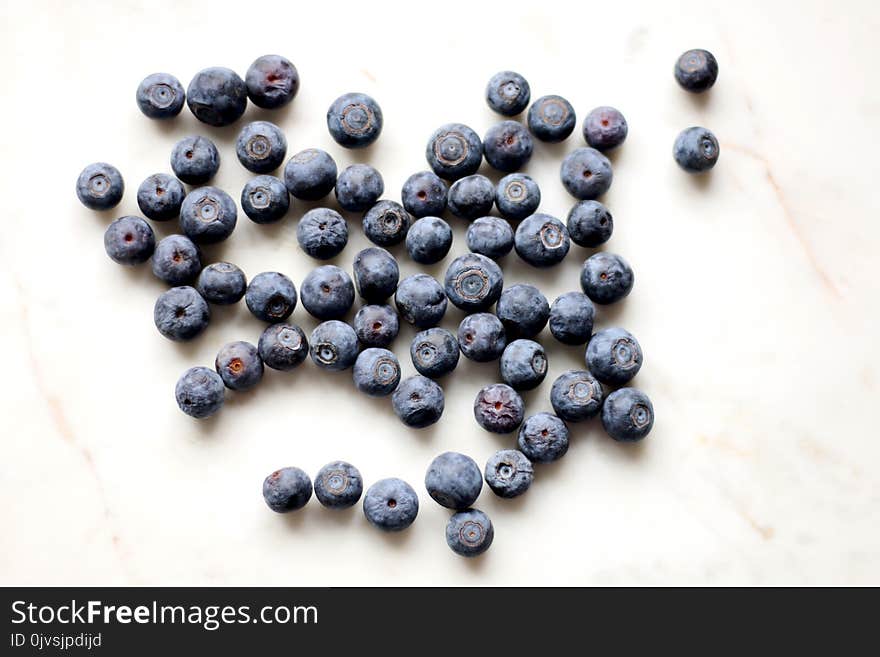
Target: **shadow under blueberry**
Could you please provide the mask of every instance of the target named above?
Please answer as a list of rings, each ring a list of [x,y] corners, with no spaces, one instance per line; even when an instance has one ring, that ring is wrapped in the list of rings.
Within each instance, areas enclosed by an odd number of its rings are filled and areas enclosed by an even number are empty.
[[[241,128],[248,122],[240,119],[233,124],[225,126],[210,126],[206,124],[199,124],[199,130],[195,134],[200,134],[210,139],[220,149],[221,145],[228,151],[234,154],[236,141]],[[233,155],[231,162],[238,162],[237,157]]]
[[[120,276],[124,277],[128,282],[139,286],[154,287],[157,295],[169,288],[153,275],[150,263],[150,261],[133,266],[121,266],[109,261],[116,269]]]
[[[477,382],[487,378],[492,381],[500,382],[499,361],[498,359],[488,362],[477,362],[466,357],[462,354],[460,356],[458,365],[455,370],[447,376],[449,382],[461,380],[467,382]],[[474,392],[475,396],[478,389],[483,387],[481,384]]]
[[[253,225],[261,237],[273,242],[280,242],[281,235],[288,230],[290,225],[288,222],[293,222],[294,226],[293,230],[295,231],[295,226],[301,216],[294,218],[295,214],[292,203],[291,207],[285,215],[277,221],[265,224],[259,224],[250,220],[243,211],[238,221],[244,221]]]
[[[496,186],[503,177],[509,174],[498,170],[491,166],[484,159],[481,164],[477,173],[491,180],[492,184]]]
[[[449,262],[451,262],[450,254],[445,258],[439,262],[431,265],[419,265],[420,273],[424,273],[427,274],[442,284],[444,280],[446,270],[447,270]],[[451,313],[449,305],[447,308],[447,314]],[[409,258],[408,254],[404,257]]]
[[[574,138],[579,134],[579,129],[577,126],[570,136],[560,142],[551,143],[549,142],[543,142],[535,138],[534,141],[534,147],[532,159],[537,159],[537,161],[549,161],[554,163],[557,167],[571,151],[587,144],[575,143]]]
[[[464,562],[464,567],[471,571],[478,573],[484,571],[489,559],[491,559],[492,548],[491,547],[484,552],[478,555],[469,557],[463,557],[455,555],[460,560]]]
[[[222,422],[223,408],[219,412],[206,418],[187,418],[191,423],[193,429],[192,433],[197,434],[199,438],[213,438],[218,432]],[[230,391],[226,391],[227,398]],[[224,401],[224,406],[226,405]]]
[[[153,229],[156,239],[157,244],[162,239],[171,235],[184,235],[180,225],[178,217],[165,221],[156,221],[148,218],[148,222]],[[138,208],[138,214],[140,214],[140,210]]]
[[[537,341],[544,346],[549,366],[555,374],[548,373],[547,379],[553,380],[563,372],[573,369],[577,370],[581,370],[585,369],[585,355],[586,343],[579,345],[567,345],[559,342],[551,336],[537,338]]]
[[[625,299],[615,303],[606,305],[600,304],[594,304],[596,311],[594,322],[594,332],[604,327],[613,326],[618,325],[621,317],[624,313],[626,309]]]
[[[301,379],[308,375],[301,371],[308,365],[305,361],[292,370],[284,371],[265,367],[263,378],[259,385],[269,394],[275,391],[285,390],[293,386],[302,385]]]
[[[602,153],[611,163],[613,168],[612,170],[615,177],[618,173],[618,169],[625,165],[628,155],[626,143],[624,143],[614,148],[602,151]],[[604,200],[600,198],[599,201],[604,203]]]
[[[530,390],[520,390],[518,391],[524,402],[527,409],[534,408],[541,400],[542,402],[545,393],[541,389],[540,385]],[[533,414],[527,410],[526,416]],[[550,360],[548,356],[548,362]]]
[[[229,243],[229,239],[211,244],[201,244],[199,247],[202,253],[202,265],[219,262],[228,261],[226,254],[230,247]],[[240,215],[238,221],[243,220]],[[248,221],[247,217],[243,218]]]
[[[702,111],[709,109],[712,103],[712,94],[710,90],[705,92],[699,93],[685,92],[688,97],[690,102],[697,108]]]
[[[185,105],[178,116],[169,119],[149,121],[153,128],[165,136],[175,136],[181,134],[182,123],[184,118],[184,113],[190,114],[188,109]],[[190,129],[187,125],[186,129]]]
[[[338,526],[345,526],[353,524],[363,513],[360,500],[354,505],[344,509],[335,509],[327,508],[322,505],[316,500],[314,500],[318,506],[316,509],[320,514],[321,519],[320,522],[326,524],[332,524]]]
[[[567,421],[566,424],[569,430],[570,444],[570,449],[591,441],[610,439],[605,433],[601,423],[600,415],[578,422],[573,422]]]
[[[442,415],[439,421],[433,424],[423,428],[418,428],[408,427],[400,423],[402,428],[408,433],[419,440],[436,442],[435,436],[444,430]],[[387,411],[392,416],[396,417],[392,406],[390,402],[390,397],[389,395]]]
[[[282,515],[287,526],[290,530],[300,530],[305,524],[314,525],[331,525],[339,527],[351,526],[356,520],[358,513],[362,513],[360,500],[354,505],[345,509],[332,509],[324,507],[313,494],[307,504],[302,508]],[[269,513],[275,513],[268,510]]]
[[[221,414],[224,410],[242,406],[246,406],[253,403],[253,398],[258,395],[261,384],[259,384],[248,390],[227,390],[224,405],[224,409],[221,410]]]
[[[513,498],[502,498],[497,496],[489,490],[485,489],[480,498],[490,497],[492,501],[486,500],[479,500],[477,508],[480,508],[493,518],[520,517],[524,513],[527,506],[531,504],[530,500],[532,496],[529,495],[530,490],[537,484],[534,480],[533,482],[525,493]]]
[[[565,454],[557,460],[547,463],[535,463],[534,468],[535,472],[532,487],[539,485],[543,478],[553,478],[562,476],[559,471],[566,466]],[[569,451],[573,448],[570,444]],[[528,492],[524,495],[529,495]]]
[[[244,125],[254,121],[263,121],[272,123],[283,129],[283,123],[288,122],[293,124],[296,120],[297,107],[296,96],[290,102],[280,108],[270,109],[259,107],[251,102],[249,102],[246,112],[236,124]],[[290,145],[288,142],[288,151],[290,151]]]
[[[182,358],[181,362],[187,365],[181,370],[181,374],[189,367],[195,366],[195,356],[199,349],[200,341],[205,338],[204,332],[191,340],[183,341],[166,340],[170,344],[172,349],[176,351],[178,356]],[[204,365],[212,369],[214,368],[213,358],[211,363]],[[210,322],[208,327],[205,332],[210,329]]]
[[[642,460],[649,449],[649,445],[652,440],[650,434],[645,438],[639,441],[627,442],[613,440],[602,431],[602,435],[597,438],[602,441],[603,459],[611,459],[618,462],[623,462],[634,463]]]
[[[364,516],[363,522],[366,526],[364,531],[371,531],[380,535],[380,539],[387,545],[395,549],[403,549],[407,544],[411,542],[414,529],[412,525],[405,529],[398,531],[384,531],[370,525],[369,521]],[[419,522],[417,517],[416,522]]]
[[[693,188],[700,190],[700,192],[704,192],[711,187],[714,176],[714,169],[709,170],[701,173],[689,173],[681,171],[682,175],[686,175],[690,179],[689,184],[691,184]]]
[[[312,508],[312,504],[317,502],[312,497],[306,505],[306,506],[300,509],[286,513],[278,514],[282,516],[284,522],[290,530],[298,530],[302,528],[308,520],[307,516],[309,515]],[[268,510],[266,511],[274,514],[275,512]]]

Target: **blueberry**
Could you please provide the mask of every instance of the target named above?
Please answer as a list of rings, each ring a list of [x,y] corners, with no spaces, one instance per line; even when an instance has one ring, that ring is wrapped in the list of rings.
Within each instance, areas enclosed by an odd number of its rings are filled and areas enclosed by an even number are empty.
[[[171,288],[160,295],[154,306],[154,321],[157,328],[164,337],[174,341],[188,341],[202,333],[208,325],[210,317],[210,311],[207,303],[195,289],[189,286],[179,286]]]
[[[718,62],[711,52],[701,49],[693,49],[685,52],[678,58],[674,70],[675,79],[682,88],[690,92],[697,93],[705,92],[713,86],[718,76]]]
[[[483,139],[483,148],[486,161],[494,168],[500,171],[507,172],[517,171],[526,165],[532,156],[533,148],[533,141],[531,135],[521,123],[508,120],[496,124],[489,128]]]
[[[720,152],[719,144],[714,134],[710,131],[701,127],[692,127],[686,129],[679,134],[675,141],[673,152],[674,157],[678,165],[688,173],[703,173],[713,168],[717,162]]]
[[[286,214],[289,208],[290,202],[288,191],[283,182],[274,176],[262,175],[250,179],[243,187],[240,200],[242,208],[249,219],[258,224],[270,224],[281,220]]]
[[[353,324],[359,342],[366,347],[388,347],[396,337],[399,331],[399,322],[397,314],[389,305],[365,305],[359,309],[354,318]]]
[[[484,474],[485,480],[489,487],[497,496],[507,499],[516,497],[525,493],[532,484],[534,473],[531,461],[520,451],[507,449],[496,452],[486,463]]]
[[[359,252],[354,259],[353,266],[354,281],[359,295],[368,302],[375,303],[383,302],[394,293],[397,288],[399,279],[399,267],[395,258],[386,250],[376,247],[369,247]]]
[[[401,281],[395,294],[395,303],[401,318],[419,328],[428,328],[437,325],[445,314],[447,305],[447,298],[442,286],[433,278],[426,274],[416,274]]]
[[[515,233],[514,244],[516,252],[521,259],[535,267],[549,267],[555,265],[563,260],[570,249],[570,242],[568,232],[564,224],[556,218],[547,214],[537,213],[532,215],[520,223]]]
[[[152,265],[152,270],[155,276],[170,285],[175,286],[186,284],[194,280],[201,270],[201,251],[189,238],[182,235],[171,235],[159,241],[153,254]]]
[[[435,381],[421,375],[415,375],[402,381],[392,396],[392,405],[395,413],[404,424],[412,428],[424,428],[438,422],[444,410],[444,395],[443,390]]]
[[[137,202],[141,211],[146,217],[155,221],[168,221],[179,216],[181,205],[186,194],[183,184],[176,178],[167,174],[159,173],[150,176],[142,182],[137,191]]]
[[[357,503],[361,497],[363,490],[363,480],[360,472],[356,467],[344,461],[334,461],[322,467],[316,475],[314,483],[314,493],[320,503],[324,506],[331,509],[343,509],[351,507]]]
[[[512,173],[502,178],[496,186],[495,195],[495,203],[500,213],[506,218],[513,221],[519,221],[533,214],[537,209],[541,200],[541,192],[536,182],[529,175],[518,173]]]
[[[343,209],[354,212],[365,211],[376,203],[384,191],[384,184],[381,174],[374,168],[365,164],[355,164],[346,168],[339,174],[335,187],[336,200]]]
[[[337,167],[335,162],[329,154],[319,149],[311,148],[299,152],[291,157],[285,167],[284,174],[285,183],[291,195],[298,199],[314,201],[323,198],[335,187],[337,179]]]
[[[317,259],[326,260],[332,258],[341,253],[348,241],[348,230],[346,220],[337,212],[329,208],[314,208],[303,215],[297,226],[297,239],[302,250],[310,256]]]
[[[430,328],[416,334],[411,342],[410,351],[411,359],[415,368],[420,374],[434,379],[439,378],[453,371],[458,364],[460,352],[456,336],[446,329],[440,328]]]
[[[222,380],[217,373],[205,367],[194,367],[187,370],[179,379],[175,388],[175,397],[180,410],[192,417],[201,419],[211,416],[221,409],[224,402],[224,386]]]
[[[401,377],[401,370],[399,362],[395,355],[387,349],[370,347],[364,350],[357,357],[353,367],[353,380],[358,390],[369,396],[375,397],[388,396],[396,389]]]
[[[244,272],[234,264],[226,262],[219,262],[206,266],[200,273],[197,282],[196,287],[200,294],[210,303],[218,305],[230,305],[238,302],[246,294],[247,282]]]
[[[212,141],[202,136],[189,136],[182,139],[175,144],[171,154],[171,166],[174,173],[181,181],[193,185],[200,185],[209,181],[218,171],[220,164],[220,157],[218,149]]]
[[[539,343],[525,339],[519,339],[511,342],[505,347],[500,360],[500,371],[502,380],[516,390],[531,390],[538,386],[545,378],[548,366],[545,350]]]
[[[446,452],[439,455],[430,463],[425,476],[425,486],[431,498],[443,507],[459,510],[465,509],[471,506],[479,496],[483,483],[482,475],[479,468],[472,458],[463,454],[452,452]]]
[[[489,362],[500,358],[506,346],[506,337],[502,323],[496,316],[490,313],[476,313],[465,317],[461,322],[458,329],[457,337],[462,354],[469,359],[478,362]]]
[[[569,432],[563,421],[554,414],[541,412],[527,418],[521,427],[518,436],[518,445],[521,452],[532,462],[545,463],[554,461],[562,457],[567,452],[569,445]]]
[[[383,125],[383,117],[381,109],[376,101],[371,97],[362,93],[348,93],[339,97],[332,103],[327,112],[327,125],[332,138],[340,145],[347,148],[363,148],[373,143],[380,135]]]
[[[617,441],[628,442],[639,441],[648,435],[652,428],[654,420],[654,412],[652,403],[646,394],[639,390],[632,388],[621,388],[609,394],[602,408],[602,424],[609,436]]]
[[[468,509],[453,514],[447,523],[446,530],[446,541],[451,550],[462,557],[475,557],[487,551],[494,540],[494,528],[488,515],[481,511],[474,509]]]
[[[518,284],[504,290],[497,303],[496,314],[502,322],[507,336],[513,338],[520,337],[531,338],[541,332],[546,325],[550,314],[550,309],[547,299],[535,286],[528,284]]]
[[[265,121],[254,121],[243,126],[236,139],[236,153],[239,160],[244,167],[250,171],[259,174],[268,173],[278,168],[283,162],[287,153],[287,142],[284,134],[279,127],[272,123]]]
[[[184,233],[196,243],[205,244],[217,243],[226,239],[232,234],[237,222],[237,210],[233,199],[224,191],[216,187],[207,186],[196,188],[185,197],[181,207],[180,216],[180,224]]]
[[[526,79],[521,75],[512,71],[502,71],[492,76],[487,85],[485,94],[488,106],[496,112],[506,116],[514,116],[522,112],[528,105],[530,98],[530,88]]]
[[[303,306],[314,317],[321,320],[337,319],[343,317],[350,309],[354,300],[354,289],[351,279],[345,271],[334,265],[325,265],[316,268],[309,273],[303,281],[301,288],[301,297]]]
[[[104,242],[105,250],[110,258],[116,263],[124,265],[134,265],[146,262],[154,252],[156,245],[155,236],[151,227],[144,219],[134,216],[125,216],[115,220],[109,225],[104,234]]]
[[[285,467],[270,474],[263,482],[263,496],[270,509],[278,513],[285,513],[300,509],[310,500],[312,493],[312,482],[304,471],[295,467]]]
[[[569,193],[577,199],[594,199],[606,193],[611,186],[613,177],[612,167],[608,158],[598,151],[592,148],[583,147],[575,150],[563,160],[560,170],[560,177],[563,184]]]
[[[449,190],[448,199],[448,208],[451,213],[458,217],[470,220],[487,215],[491,210],[494,204],[495,190],[494,186],[488,178],[478,173],[461,178],[452,184]]]
[[[218,352],[215,362],[215,367],[226,387],[232,390],[243,391],[251,389],[261,381],[264,370],[263,362],[256,346],[244,341],[236,341],[224,345]]]
[[[522,422],[524,417],[524,403],[522,397],[510,386],[498,383],[489,385],[481,389],[476,396],[473,406],[473,410],[476,421],[483,428],[491,433],[505,434],[516,430]]]
[[[298,72],[294,65],[284,57],[277,55],[265,55],[258,58],[251,64],[246,73],[245,82],[248,96],[253,103],[259,107],[266,109],[277,109],[291,102],[298,92],[300,82]]]
[[[452,303],[465,312],[476,312],[486,310],[500,297],[503,285],[503,275],[499,266],[492,260],[482,255],[474,253],[470,253],[455,258],[447,269],[445,277],[445,288],[446,294]]]
[[[595,303],[602,304],[612,304],[626,297],[632,290],[634,283],[634,276],[632,268],[621,256],[607,252],[598,252],[586,259],[582,268],[580,279],[581,286],[586,295]]]
[[[77,197],[83,205],[92,210],[107,210],[116,206],[122,198],[124,191],[124,182],[121,174],[118,169],[107,163],[99,162],[86,166],[80,174],[77,180],[76,189]]]
[[[342,371],[353,366],[358,356],[358,346],[357,337],[352,327],[345,323],[337,320],[330,320],[318,324],[312,332],[310,339],[310,355],[313,361],[318,367],[331,371]]]
[[[412,219],[408,212],[398,203],[388,200],[382,200],[373,205],[365,214],[363,218],[363,227],[364,233],[369,240],[380,246],[391,246],[403,242],[409,229]]]
[[[414,262],[427,265],[435,264],[445,258],[452,246],[453,234],[450,225],[441,218],[432,216],[425,216],[414,222],[407,233],[405,242],[407,250]]]
[[[457,123],[450,123],[442,126],[435,131],[429,140],[426,149],[426,158],[433,171],[439,176],[448,180],[455,180],[476,173],[482,161],[482,144],[478,135],[474,130],[465,125]]]
[[[284,321],[292,314],[297,302],[297,293],[294,283],[286,276],[277,272],[262,272],[254,277],[248,285],[245,295],[245,301],[249,310],[256,318],[269,323],[275,323]]]
[[[598,380],[587,371],[579,370],[569,370],[560,375],[553,383],[550,396],[551,404],[556,414],[565,421],[576,422],[582,421],[598,415],[602,407],[603,399],[603,390]]]
[[[576,123],[576,116],[572,105],[563,97],[555,95],[548,95],[540,98],[533,103],[529,109],[527,116],[528,128],[536,138],[542,141],[553,143],[560,142],[567,138],[573,131]]]
[[[261,335],[258,342],[258,353],[266,367],[281,371],[290,371],[302,364],[309,352],[309,344],[304,332],[299,326],[293,324],[277,323],[268,326]]]
[[[588,344],[585,354],[585,362],[592,375],[603,383],[610,385],[623,385],[636,376],[642,365],[643,355],[640,345],[632,334],[621,328],[608,328],[599,331],[593,336]]]
[[[448,187],[442,179],[432,172],[428,171],[423,171],[411,175],[403,185],[401,195],[403,205],[409,213],[418,218],[428,216],[439,216],[445,211],[447,204]]]
[[[211,67],[198,72],[189,84],[186,95],[187,104],[195,117],[201,122],[218,127],[229,125],[235,122],[244,114],[247,103],[247,88],[243,80],[231,69],[220,67]]]
[[[628,131],[628,125],[622,113],[614,107],[602,106],[594,109],[588,114],[583,124],[583,133],[586,143],[591,147],[601,151],[611,150],[619,146],[625,141]]]
[[[514,243],[514,233],[509,223],[503,219],[497,217],[487,216],[476,219],[469,225],[466,234],[467,247],[470,251],[496,260],[506,255],[512,250]]]
[[[550,309],[549,323],[550,331],[556,339],[564,344],[573,345],[585,344],[591,337],[594,321],[595,309],[589,298],[581,292],[568,292],[558,297],[553,303]]]
[[[178,79],[172,75],[164,73],[154,73],[143,79],[136,90],[136,101],[139,108],[144,115],[152,119],[169,119],[178,115],[182,109],[185,102],[185,91]]]
[[[418,496],[411,486],[402,480],[394,478],[380,480],[373,484],[367,491],[364,497],[363,508],[365,516],[371,525],[381,530],[391,532],[404,530],[415,521],[419,508]]]
[[[613,232],[613,219],[609,210],[600,202],[593,200],[583,200],[575,204],[570,211],[567,218],[567,227],[571,240],[576,244],[583,247],[595,248],[607,242]]]

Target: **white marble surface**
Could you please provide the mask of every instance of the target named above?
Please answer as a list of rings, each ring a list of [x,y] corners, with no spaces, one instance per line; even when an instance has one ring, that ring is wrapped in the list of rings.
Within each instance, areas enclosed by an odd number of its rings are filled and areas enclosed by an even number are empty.
[[[2,193],[4,217],[0,249],[0,317],[3,335],[0,584],[219,584],[304,585],[383,584],[880,584],[880,445],[877,424],[880,372],[877,258],[880,234],[876,155],[880,137],[880,78],[876,64],[880,11],[875,3],[716,2],[659,4],[419,3],[402,10],[351,3],[44,2],[3,3]],[[624,325],[640,338],[647,360],[635,383],[652,395],[658,420],[650,438],[638,447],[613,444],[595,423],[573,427],[573,447],[560,463],[540,467],[531,492],[507,503],[485,491],[478,504],[496,521],[496,543],[484,558],[467,562],[451,554],[443,539],[446,512],[429,500],[421,484],[426,464],[441,450],[462,450],[481,462],[514,438],[490,436],[475,426],[470,407],[476,390],[497,378],[496,366],[463,362],[446,385],[447,411],[438,426],[419,433],[404,429],[386,403],[356,395],[348,375],[320,375],[310,363],[292,375],[270,372],[254,393],[233,395],[217,419],[198,423],[178,412],[171,391],[180,372],[194,364],[211,364],[218,346],[231,339],[256,340],[262,327],[242,306],[217,312],[208,332],[190,345],[172,344],[157,334],[150,316],[161,286],[146,267],[130,270],[114,265],[102,251],[102,230],[115,215],[136,213],[135,189],[147,174],[167,170],[171,144],[189,132],[208,134],[221,147],[223,164],[216,182],[236,196],[248,176],[231,149],[237,127],[218,130],[199,125],[187,110],[169,125],[148,121],[134,107],[134,89],[143,75],[161,69],[188,81],[199,68],[225,64],[243,73],[252,59],[268,51],[288,55],[301,70],[302,90],[290,108],[273,114],[250,107],[245,118],[276,120],[287,133],[291,151],[323,146],[343,165],[362,160],[380,167],[392,199],[409,173],[425,168],[423,146],[432,129],[449,120],[466,122],[482,133],[495,119],[482,100],[484,82],[497,70],[510,67],[528,76],[535,97],[554,92],[570,98],[580,117],[599,103],[619,106],[631,124],[629,139],[613,160],[616,181],[605,199],[615,216],[615,233],[607,248],[626,256],[636,269],[636,287],[623,305],[600,313],[599,326]],[[337,457],[357,463],[368,481],[399,475],[419,489],[423,506],[416,525],[402,535],[385,536],[367,526],[360,509],[330,514],[313,501],[303,512],[282,518],[265,509],[260,482],[273,468],[295,463],[311,473]],[[206,253],[239,263],[249,275],[276,268],[299,282],[314,264],[295,245],[295,222],[305,206],[297,202],[282,225],[262,228],[242,218],[232,239]],[[332,98],[350,89],[372,93],[383,106],[386,122],[380,142],[364,152],[344,152],[327,135],[323,115]],[[96,159],[116,163],[128,183],[117,210],[101,215],[80,207],[72,190],[80,168]],[[677,131],[695,123],[713,129],[721,141],[721,160],[712,175],[692,179],[676,169],[669,152]],[[709,95],[697,99],[679,90],[670,73],[677,54],[690,47],[708,47],[720,60],[720,80]],[[572,203],[557,180],[558,161],[582,142],[578,132],[560,146],[539,145],[527,170],[543,186],[543,210],[564,217]],[[538,273],[509,256],[504,263],[507,283],[535,281],[549,298],[575,288],[585,251],[575,246],[564,264]],[[582,364],[582,349],[561,348],[544,332],[552,369],[546,383],[526,396],[528,412],[549,410],[549,384],[562,370]],[[351,215],[352,240],[338,262],[345,266],[366,241]],[[395,344],[408,375],[408,327]],[[454,255],[465,251],[463,222],[455,220]],[[299,306],[293,318],[309,331],[315,324]],[[452,309],[442,325],[454,328],[462,314]],[[407,275],[417,268],[399,251]]]

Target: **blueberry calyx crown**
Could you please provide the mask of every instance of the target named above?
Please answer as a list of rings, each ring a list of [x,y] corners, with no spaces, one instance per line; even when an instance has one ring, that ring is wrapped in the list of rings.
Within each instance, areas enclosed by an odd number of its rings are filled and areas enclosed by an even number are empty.
[[[341,116],[341,122],[342,126],[347,133],[353,135],[359,135],[367,132],[372,126],[374,122],[373,114],[365,104],[361,103],[353,103],[343,108]]]
[[[487,275],[481,269],[468,269],[458,275],[455,280],[455,290],[465,298],[471,300],[479,300],[483,298],[488,294],[489,288],[489,283]]]

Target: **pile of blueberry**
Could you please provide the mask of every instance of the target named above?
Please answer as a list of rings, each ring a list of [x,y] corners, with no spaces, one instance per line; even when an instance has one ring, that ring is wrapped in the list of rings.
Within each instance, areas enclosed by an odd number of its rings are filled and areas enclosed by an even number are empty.
[[[634,270],[621,256],[601,250],[586,258],[580,276],[581,291],[566,292],[551,304],[536,287],[523,283],[505,289],[499,259],[513,250],[525,263],[542,268],[554,266],[567,256],[571,242],[585,248],[598,248],[612,237],[613,215],[597,199],[610,188],[614,173],[605,152],[623,144],[629,128],[623,115],[611,106],[593,109],[582,124],[587,147],[574,149],[561,163],[560,182],[577,201],[564,222],[538,210],[542,196],[536,181],[519,171],[531,159],[535,140],[558,143],[571,135],[576,123],[574,107],[561,96],[549,95],[530,103],[530,85],[520,74],[504,71],[490,78],[485,99],[495,112],[513,118],[528,108],[525,124],[508,118],[489,128],[483,138],[466,125],[451,122],[437,129],[427,142],[426,158],[431,170],[414,173],[402,187],[401,203],[385,199],[382,175],[368,164],[354,164],[339,172],[330,154],[313,147],[288,158],[282,179],[272,175],[287,159],[286,135],[273,123],[257,120],[242,127],[235,144],[238,160],[255,175],[241,191],[240,206],[249,219],[261,225],[280,221],[289,211],[290,198],[317,202],[332,191],[341,210],[362,213],[364,234],[376,245],[356,253],[350,274],[329,263],[311,270],[298,289],[284,273],[263,272],[248,280],[240,268],[229,262],[204,263],[201,247],[230,237],[238,218],[236,202],[224,191],[208,184],[221,164],[218,149],[208,137],[193,135],[178,141],[171,154],[172,175],[160,172],[145,179],[136,192],[142,215],[156,222],[178,219],[181,233],[156,241],[151,225],[139,216],[124,216],[111,222],[104,235],[105,252],[117,263],[134,266],[152,259],[152,272],[171,287],[156,300],[153,317],[160,334],[174,341],[192,340],[208,326],[212,306],[244,301],[252,314],[267,325],[255,345],[244,340],[224,345],[217,354],[214,369],[193,366],[179,378],[174,392],[181,411],[197,419],[211,416],[222,408],[226,388],[241,391],[258,385],[266,367],[288,372],[310,358],[319,369],[352,370],[355,386],[367,396],[390,396],[394,412],[407,427],[423,428],[438,422],[444,410],[444,392],[436,380],[455,370],[461,354],[476,362],[499,361],[501,381],[479,390],[472,407],[477,423],[490,433],[518,432],[517,449],[501,450],[488,460],[483,473],[469,456],[450,452],[439,455],[429,466],[424,484],[432,499],[456,512],[447,524],[447,542],[456,553],[469,557],[487,550],[495,534],[489,517],[472,507],[485,481],[496,495],[508,499],[525,493],[533,480],[533,464],[558,460],[569,448],[568,424],[599,416],[606,431],[616,441],[640,441],[651,431],[655,415],[647,394],[626,385],[640,370],[644,356],[636,337],[622,328],[594,329],[595,305],[615,304],[631,293]],[[172,119],[187,105],[198,120],[212,126],[228,126],[243,116],[248,100],[267,110],[287,105],[299,90],[299,74],[287,59],[273,55],[257,58],[243,79],[225,67],[199,71],[186,90],[169,74],[148,75],[136,90],[137,106],[151,119]],[[363,479],[353,465],[339,460],[322,468],[314,482],[299,468],[282,468],[267,477],[262,488],[267,505],[278,513],[300,509],[314,495],[328,508],[346,508],[360,501]],[[383,114],[375,99],[361,93],[345,93],[327,111],[327,128],[338,145],[354,149],[374,143],[383,129]],[[406,528],[414,521],[420,504],[413,488],[397,478],[375,482],[364,495],[363,510],[372,525],[390,532]],[[549,369],[545,349],[534,339],[548,325],[554,338],[567,345],[585,345],[586,370],[569,370],[554,380],[550,399],[554,412],[526,416],[521,392],[542,383]],[[304,212],[295,231],[301,250],[318,261],[340,255],[349,240],[346,218],[329,206]],[[87,165],[77,181],[77,196],[89,209],[108,210],[119,204],[125,187],[120,172],[107,163]],[[454,233],[442,216],[445,211],[470,222],[465,237],[470,252],[451,261],[442,282],[422,272],[401,280],[397,260],[384,248],[403,243],[413,262],[428,265],[441,261],[450,251]],[[718,142],[710,131],[693,126],[675,139],[674,158],[686,172],[707,171],[718,161]],[[703,92],[713,85],[719,68],[710,52],[695,49],[680,56],[674,77],[688,91]],[[399,360],[389,349],[399,330],[399,317],[420,329],[410,345],[410,357],[419,374],[402,381]],[[320,322],[308,338],[300,327],[287,321],[298,302]],[[450,303],[467,313],[455,334],[437,326]],[[484,160],[504,175],[497,185],[476,172]],[[358,296],[363,300],[351,326],[343,321]]]

